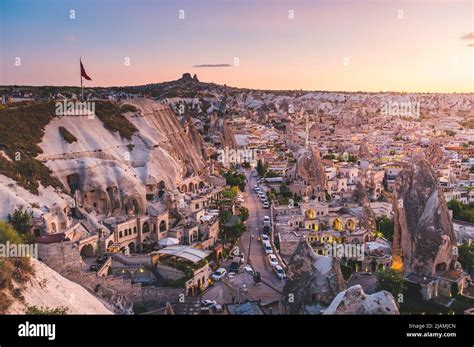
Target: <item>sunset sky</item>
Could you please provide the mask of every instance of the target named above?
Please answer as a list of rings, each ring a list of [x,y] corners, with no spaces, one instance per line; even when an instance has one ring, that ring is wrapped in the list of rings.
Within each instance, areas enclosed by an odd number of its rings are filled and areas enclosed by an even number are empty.
[[[470,92],[474,92],[474,9],[471,1],[405,1],[273,0],[168,0],[83,0],[79,1],[57,0],[0,0],[0,84],[37,85],[79,85],[79,56],[92,80],[87,82],[87,86],[111,86],[153,83],[177,79],[185,72],[195,73],[203,81],[250,88],[359,91]],[[179,19],[179,10],[184,10],[185,19]],[[21,66],[15,66],[16,57],[21,58]],[[75,19],[70,19],[70,10],[75,10]],[[289,18],[289,10],[294,10],[294,19]],[[240,66],[233,66],[236,56]],[[124,65],[127,56],[131,66]],[[220,65],[203,67],[197,65]]]

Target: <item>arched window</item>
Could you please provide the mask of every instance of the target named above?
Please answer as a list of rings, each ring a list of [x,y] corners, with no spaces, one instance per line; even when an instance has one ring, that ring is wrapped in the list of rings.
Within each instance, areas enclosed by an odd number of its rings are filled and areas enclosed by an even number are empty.
[[[143,233],[146,233],[150,231],[149,223],[147,222],[146,221],[143,225],[143,229],[142,227]]]
[[[309,219],[313,219],[315,218],[315,214],[314,210],[310,209],[309,209],[305,211],[305,217]]]
[[[165,220],[161,221],[159,226],[160,232],[163,232],[167,230],[167,226],[165,221],[163,221]]]

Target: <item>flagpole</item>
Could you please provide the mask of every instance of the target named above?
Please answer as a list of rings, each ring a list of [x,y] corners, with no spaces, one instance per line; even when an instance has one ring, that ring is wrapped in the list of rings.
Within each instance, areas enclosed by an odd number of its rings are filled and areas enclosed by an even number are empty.
[[[80,60],[80,70],[81,86],[81,101],[83,101],[83,81],[82,76],[81,65],[82,61],[81,63],[81,57]]]

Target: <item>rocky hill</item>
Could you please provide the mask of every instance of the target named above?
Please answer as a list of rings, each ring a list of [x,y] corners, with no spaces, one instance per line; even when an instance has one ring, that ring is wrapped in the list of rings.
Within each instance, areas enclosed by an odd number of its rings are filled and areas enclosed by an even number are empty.
[[[410,164],[398,176],[396,180],[394,206],[395,215],[394,220],[393,265],[395,269],[402,269],[405,274],[412,272],[425,275],[431,275],[438,271],[448,270],[456,266],[456,257],[453,253],[456,242],[451,220],[444,195],[438,185],[438,180],[436,174],[427,160],[421,153],[415,156]]]
[[[34,274],[21,292],[24,300],[15,300],[7,310],[7,314],[23,314],[28,307],[35,306],[38,308],[45,308],[49,309],[60,308],[67,308],[67,314],[113,314],[113,312],[104,306],[102,302],[81,286],[63,277],[38,260],[31,258],[31,264],[34,270]]]
[[[0,166],[0,218],[4,218],[20,205],[33,208],[37,215],[42,213],[41,206],[64,205],[77,189],[103,200],[103,204],[95,207],[96,213],[108,215],[119,209],[130,206],[144,213],[146,206],[145,185],[163,185],[166,190],[174,190],[182,179],[204,173],[205,148],[202,138],[191,125],[182,123],[168,106],[152,100],[139,99],[123,104],[108,102],[98,102],[96,109],[96,117],[72,115],[55,116],[53,112],[40,124],[25,125],[31,133],[36,134],[31,146],[35,148],[27,158],[37,165],[24,172],[27,177],[23,178],[21,168],[14,159],[15,149],[22,144],[1,143],[9,139],[0,139],[0,147],[5,148]],[[38,179],[37,189],[30,189],[30,185],[21,183]],[[49,113],[54,105],[50,103],[46,106]],[[8,170],[2,170],[2,163],[13,167],[5,166]],[[36,168],[42,168],[41,172],[36,176]],[[68,139],[64,138],[65,131],[69,134]],[[52,181],[56,182],[55,186],[49,186]],[[42,108],[35,107],[38,111],[42,113]],[[29,109],[28,114],[34,112]],[[118,193],[112,194],[115,189]]]

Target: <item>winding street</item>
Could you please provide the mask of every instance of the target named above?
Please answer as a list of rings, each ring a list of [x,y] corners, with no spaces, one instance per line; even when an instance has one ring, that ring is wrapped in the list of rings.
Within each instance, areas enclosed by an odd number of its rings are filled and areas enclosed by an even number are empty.
[[[266,215],[270,216],[270,209],[264,209],[258,195],[254,192],[253,188],[257,183],[256,178],[252,176],[250,170],[246,170],[247,183],[245,193],[245,201],[244,205],[249,211],[249,218],[247,221],[247,230],[241,237],[239,246],[240,248],[246,256],[245,263],[252,266],[255,271],[260,272],[262,281],[266,284],[281,292],[285,281],[278,278],[274,272],[265,254],[262,244],[258,239],[262,233],[263,225],[263,219]]]

